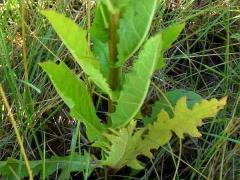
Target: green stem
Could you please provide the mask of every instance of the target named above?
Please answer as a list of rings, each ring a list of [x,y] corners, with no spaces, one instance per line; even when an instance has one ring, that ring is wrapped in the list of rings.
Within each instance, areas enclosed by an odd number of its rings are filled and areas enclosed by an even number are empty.
[[[116,67],[117,57],[117,43],[118,39],[117,35],[117,31],[119,23],[119,11],[117,11],[113,13],[115,14],[111,14],[110,18],[109,35],[110,33],[109,42],[109,75],[108,79],[110,87],[113,90],[111,91],[115,91],[119,90],[120,86],[121,73],[121,69],[120,67]],[[112,101],[113,100],[109,100],[108,107],[108,111],[109,113],[114,112],[114,105]]]

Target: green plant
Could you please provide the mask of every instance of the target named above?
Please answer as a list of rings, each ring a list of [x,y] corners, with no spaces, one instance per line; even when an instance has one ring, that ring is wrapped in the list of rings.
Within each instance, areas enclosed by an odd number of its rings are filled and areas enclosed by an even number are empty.
[[[143,118],[145,126],[136,127],[137,122],[135,117],[137,116],[143,103],[150,85],[152,74],[164,66],[164,61],[163,57],[164,53],[178,37],[184,27],[184,24],[177,24],[171,25],[147,40],[149,30],[158,2],[157,0],[140,0],[136,3],[131,1],[123,0],[114,2],[103,0],[96,6],[96,16],[91,29],[88,33],[71,20],[62,15],[51,10],[42,12],[48,19],[59,36],[83,70],[87,76],[89,81],[96,85],[96,91],[104,95],[108,96],[108,112],[107,123],[102,123],[97,115],[93,104],[89,86],[68,68],[66,64],[62,62],[58,65],[49,61],[40,65],[49,76],[58,93],[70,109],[72,116],[79,122],[83,122],[86,127],[87,138],[94,143],[92,147],[101,148],[102,152],[102,159],[97,162],[97,166],[107,166],[117,171],[126,166],[136,169],[141,169],[144,165],[137,159],[138,155],[142,155],[152,158],[150,150],[157,149],[170,141],[173,132],[181,139],[187,134],[194,137],[198,137],[201,135],[197,129],[202,123],[202,119],[216,116],[217,112],[222,109],[226,102],[226,98],[219,100],[214,99],[210,100],[204,100],[199,96],[192,92],[179,90],[166,93],[154,106],[152,116]],[[133,60],[133,66],[129,73],[122,73],[125,64],[129,59]],[[91,37],[93,44],[92,51],[86,39],[87,35]],[[68,159],[75,159],[73,147],[71,155]],[[9,166],[9,159],[5,164],[1,164],[0,166]],[[85,170],[83,166],[75,171]],[[138,58],[135,59],[133,55],[138,53]],[[68,173],[74,170],[70,168]],[[34,171],[34,175],[40,171]]]

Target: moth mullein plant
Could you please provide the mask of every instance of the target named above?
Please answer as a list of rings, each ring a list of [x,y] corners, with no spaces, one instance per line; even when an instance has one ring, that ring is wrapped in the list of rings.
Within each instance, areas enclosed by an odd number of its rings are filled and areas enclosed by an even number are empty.
[[[136,1],[126,0],[111,1],[107,0],[97,1],[95,9],[95,16],[90,31],[85,30],[77,24],[71,19],[53,10],[45,10],[41,12],[48,20],[66,47],[70,52],[85,74],[92,87],[86,83],[72,70],[63,62],[57,64],[53,61],[47,61],[40,64],[42,68],[48,75],[58,94],[69,108],[71,116],[77,121],[78,132],[80,123],[83,123],[86,128],[86,134],[93,147],[102,149],[102,157],[96,161],[93,153],[90,157],[87,151],[80,155],[73,152],[71,153],[73,162],[80,161],[82,162],[87,161],[93,162],[91,167],[86,167],[80,164],[78,168],[69,167],[69,172],[76,171],[84,171],[88,168],[89,175],[93,167],[106,167],[111,169],[115,172],[126,166],[136,170],[142,170],[145,164],[137,158],[141,155],[150,159],[153,158],[152,150],[156,150],[168,143],[174,134],[182,140],[186,134],[192,137],[200,137],[201,134],[197,128],[202,125],[204,119],[215,117],[219,111],[223,108],[226,103],[226,97],[219,100],[215,99],[206,100],[196,93],[180,89],[167,92],[157,101],[152,106],[152,111],[151,116],[143,116],[140,120],[138,116],[147,95],[153,73],[164,67],[164,53],[177,38],[184,28],[184,23],[175,23],[161,30],[157,33],[149,37],[150,27],[159,4],[159,0],[140,0]],[[103,97],[108,98],[108,109],[106,115],[107,122],[105,122],[97,116],[97,111],[93,103],[91,89],[93,86],[95,91]],[[123,70],[129,60],[134,63],[129,68],[129,72],[124,72]],[[40,168],[36,166],[32,166],[33,171],[36,174],[40,172]],[[91,38],[93,46],[91,48],[86,36]],[[46,174],[46,176],[54,172],[52,171]]]

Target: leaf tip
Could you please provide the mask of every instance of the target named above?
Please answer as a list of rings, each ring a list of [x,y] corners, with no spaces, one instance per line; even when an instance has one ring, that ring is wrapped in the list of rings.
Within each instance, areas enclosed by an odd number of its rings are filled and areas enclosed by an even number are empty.
[[[180,25],[181,29],[185,29],[183,28],[187,25],[185,24],[187,23],[184,22],[180,23]]]
[[[223,97],[221,100],[220,98],[220,102],[219,100],[221,106],[225,106],[227,102],[228,96]]]
[[[48,72],[51,68],[52,70],[53,66],[57,65],[53,62],[51,61],[45,61],[47,62],[43,62],[39,63],[39,66],[46,72]]]
[[[48,10],[41,10],[40,13],[44,16],[46,17],[48,13]]]
[[[48,17],[50,14],[55,12],[56,11],[50,9],[48,10],[41,10],[40,12],[43,16]]]

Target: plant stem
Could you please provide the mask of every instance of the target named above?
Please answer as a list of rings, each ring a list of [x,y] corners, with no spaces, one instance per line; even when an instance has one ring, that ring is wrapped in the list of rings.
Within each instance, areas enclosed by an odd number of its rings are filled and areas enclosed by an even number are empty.
[[[110,18],[109,35],[110,33],[109,42],[109,75],[108,79],[110,87],[113,90],[111,91],[115,91],[119,90],[120,86],[121,73],[121,69],[120,67],[116,67],[117,57],[117,43],[118,39],[117,35],[117,31],[119,23],[119,11],[117,11],[112,14],[111,14]],[[109,113],[114,112],[114,106],[112,100],[109,100],[108,107],[108,111]]]

